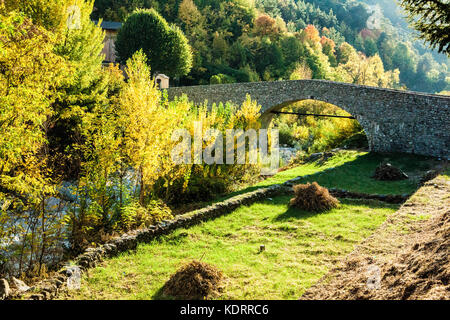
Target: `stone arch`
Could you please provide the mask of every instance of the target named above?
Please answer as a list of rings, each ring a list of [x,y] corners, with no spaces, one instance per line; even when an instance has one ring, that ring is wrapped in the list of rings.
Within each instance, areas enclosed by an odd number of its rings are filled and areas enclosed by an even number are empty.
[[[361,115],[352,113],[346,106],[341,106],[334,103],[327,101],[323,101],[326,99],[320,99],[319,97],[312,96],[303,99],[288,101],[284,102],[278,105],[273,106],[264,110],[261,115],[261,120],[263,128],[268,128],[274,117],[273,111],[280,111],[284,108],[294,103],[304,101],[315,101],[328,103],[336,107],[345,111],[355,118],[356,121],[360,124],[366,135],[370,150],[372,150],[373,145],[372,132],[374,130],[371,130],[372,124],[369,122],[365,122],[364,117]]]

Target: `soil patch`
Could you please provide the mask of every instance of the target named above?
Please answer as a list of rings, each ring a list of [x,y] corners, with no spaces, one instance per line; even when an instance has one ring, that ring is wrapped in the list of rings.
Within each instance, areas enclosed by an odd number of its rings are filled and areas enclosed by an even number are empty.
[[[358,299],[436,300],[441,299],[446,300],[450,299],[450,196],[450,181],[441,176],[427,183],[370,237],[362,243],[314,286],[303,295],[301,299],[351,300]]]

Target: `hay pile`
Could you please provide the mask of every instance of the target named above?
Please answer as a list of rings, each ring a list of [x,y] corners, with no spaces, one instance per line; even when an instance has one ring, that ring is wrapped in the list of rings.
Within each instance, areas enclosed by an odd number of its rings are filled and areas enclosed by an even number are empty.
[[[293,187],[295,195],[295,197],[290,200],[290,206],[298,208],[304,210],[314,212],[321,212],[326,211],[339,206],[339,201],[335,198],[329,194],[328,189],[324,188],[320,186],[315,182],[311,184],[297,185]]]
[[[382,163],[376,168],[374,176],[372,178],[382,181],[391,181],[404,180],[410,178],[404,172],[388,163]]]
[[[189,300],[200,300],[208,298],[208,296],[215,295],[220,288],[219,286],[220,282],[223,277],[223,273],[215,267],[206,263],[197,261],[194,260],[180,268],[166,283],[163,288],[164,295]]]

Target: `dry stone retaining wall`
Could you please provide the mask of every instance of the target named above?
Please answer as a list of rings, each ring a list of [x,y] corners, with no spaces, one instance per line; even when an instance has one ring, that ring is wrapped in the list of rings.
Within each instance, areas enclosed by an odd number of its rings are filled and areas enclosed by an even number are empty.
[[[89,248],[74,260],[74,264],[80,267],[81,271],[96,267],[103,259],[113,257],[123,252],[135,250],[139,243],[148,243],[160,236],[171,233],[174,229],[189,227],[200,223],[232,212],[242,205],[249,205],[253,203],[281,193],[286,190],[284,185],[274,185],[267,188],[259,189],[255,191],[234,197],[224,201],[190,213],[176,217],[174,220],[166,220],[159,223],[146,229],[133,231],[112,240],[97,248]],[[71,273],[70,268],[63,268],[53,277],[45,280],[39,283],[28,292],[21,297],[17,296],[13,298],[21,298],[37,300],[46,300],[55,298],[61,289],[66,287],[67,280]]]
[[[176,217],[174,220],[166,220],[159,223],[146,229],[133,231],[112,240],[97,248],[89,248],[81,255],[74,259],[74,264],[80,267],[81,271],[96,267],[99,262],[106,258],[114,257],[120,253],[136,249],[139,243],[148,243],[160,236],[171,233],[175,229],[188,227],[231,213],[242,205],[247,205],[278,195],[292,192],[292,186],[300,183],[311,176],[307,175],[292,179],[280,185],[275,185],[237,196],[224,201],[190,213]],[[66,288],[67,280],[71,275],[71,267],[67,267],[62,269],[54,276],[39,283],[24,294],[12,298],[21,298],[39,300],[46,300],[55,298],[61,289]],[[382,201],[389,203],[404,203],[411,195],[373,195],[357,193],[344,190],[330,189],[330,192],[333,196],[341,198],[351,198],[370,199]],[[421,181],[422,184],[436,176],[438,172],[430,172],[425,175]],[[334,168],[329,168],[324,170],[326,171]]]

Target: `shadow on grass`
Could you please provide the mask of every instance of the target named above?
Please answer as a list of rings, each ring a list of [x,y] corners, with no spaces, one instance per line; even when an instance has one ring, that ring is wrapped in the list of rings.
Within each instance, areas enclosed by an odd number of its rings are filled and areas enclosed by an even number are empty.
[[[176,298],[174,297],[164,295],[163,291],[164,287],[164,285],[163,285],[152,295],[151,299],[154,300],[176,300]]]
[[[305,178],[300,183],[312,182],[316,181],[321,185],[330,188],[344,189],[349,191],[361,193],[395,195],[410,194],[416,191],[418,187],[418,176],[423,174],[433,167],[434,159],[430,157],[395,153],[384,154],[380,153],[369,153],[364,155],[359,156],[356,160],[348,162],[325,171],[320,171]],[[393,165],[399,168],[410,175],[410,179],[401,181],[378,181],[371,178],[377,166],[384,161],[388,161]],[[280,183],[275,181],[271,184],[260,186],[252,186],[229,194],[218,198],[210,202],[210,204],[222,201],[238,195],[254,191],[258,189],[271,186]],[[284,174],[288,173],[296,168],[284,171]],[[320,165],[325,166],[332,158]],[[289,180],[297,176],[285,179]],[[312,164],[307,162],[305,165]]]

